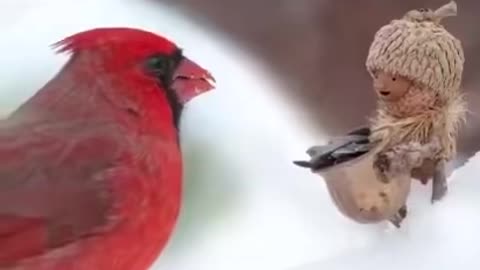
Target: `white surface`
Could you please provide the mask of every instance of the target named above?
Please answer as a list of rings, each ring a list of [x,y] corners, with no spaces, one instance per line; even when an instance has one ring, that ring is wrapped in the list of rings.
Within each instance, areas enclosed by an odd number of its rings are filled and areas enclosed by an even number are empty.
[[[397,232],[384,225],[362,226],[348,221],[337,212],[327,195],[321,179],[292,165],[290,160],[304,157],[303,151],[313,143],[322,142],[298,120],[302,117],[291,112],[286,103],[272,94],[279,86],[252,58],[231,46],[214,33],[201,28],[176,12],[166,7],[128,0],[85,0],[79,1],[51,0],[37,1],[11,0],[0,2],[0,31],[2,38],[0,45],[0,78],[0,112],[6,114],[31,95],[56,72],[65,60],[64,56],[54,55],[49,45],[67,35],[93,27],[106,26],[122,26],[139,27],[165,34],[184,47],[187,55],[211,71],[217,79],[217,90],[190,103],[182,123],[183,149],[186,155],[188,195],[177,230],[169,246],[153,269],[162,270],[238,270],[253,269],[269,270],[292,269],[296,266],[309,265],[305,269],[350,269],[370,265],[369,269],[411,269],[410,265],[426,265],[425,269],[442,269],[462,259],[471,267],[457,269],[479,269],[479,264],[474,261],[474,255],[480,255],[480,247],[473,245],[480,236],[473,230],[479,227],[480,207],[479,185],[473,174],[453,183],[451,193],[445,202],[432,208],[427,201],[429,189],[417,185],[409,219],[404,229]]]

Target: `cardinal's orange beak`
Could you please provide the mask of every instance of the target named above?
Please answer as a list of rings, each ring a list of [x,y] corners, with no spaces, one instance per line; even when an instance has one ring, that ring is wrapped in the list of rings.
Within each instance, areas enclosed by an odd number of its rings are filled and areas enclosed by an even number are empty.
[[[211,74],[206,70],[201,67],[189,59],[184,57],[178,66],[173,76],[173,82],[171,87],[176,91],[177,95],[182,103],[186,103],[195,97],[199,95],[215,88],[215,80]]]

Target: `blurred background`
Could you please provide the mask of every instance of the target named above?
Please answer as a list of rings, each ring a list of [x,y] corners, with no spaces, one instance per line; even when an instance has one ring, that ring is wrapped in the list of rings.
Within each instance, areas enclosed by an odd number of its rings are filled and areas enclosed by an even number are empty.
[[[329,135],[345,132],[353,127],[364,124],[367,118],[374,111],[375,97],[371,88],[371,81],[364,64],[370,42],[378,28],[393,19],[401,17],[407,10],[423,7],[436,9],[448,0],[386,0],[382,1],[374,0],[353,1],[349,0],[162,0],[152,0],[173,5],[189,12],[199,20],[206,21],[212,26],[248,49],[269,68],[287,81],[290,87],[282,89],[296,105],[305,109],[312,126],[320,128]],[[463,42],[466,58],[463,87],[468,96],[470,112],[468,120],[468,127],[462,131],[459,146],[462,160],[476,152],[480,147],[480,90],[480,77],[478,71],[480,64],[480,54],[474,53],[480,51],[480,37],[477,26],[480,2],[473,0],[458,0],[458,17],[445,19],[444,24],[449,31]]]

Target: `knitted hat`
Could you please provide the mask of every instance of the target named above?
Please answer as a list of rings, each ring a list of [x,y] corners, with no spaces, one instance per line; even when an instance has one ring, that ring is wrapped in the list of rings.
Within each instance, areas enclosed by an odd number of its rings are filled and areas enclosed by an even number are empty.
[[[453,91],[457,91],[460,87],[462,77],[464,61],[464,55],[461,42],[448,32],[440,23],[443,18],[457,15],[457,8],[456,3],[452,1],[436,10],[424,9],[412,10],[406,13],[403,18],[394,20],[378,30],[370,47],[366,63],[367,70],[373,75],[374,71],[378,70],[405,77],[429,87],[440,94],[447,97]]]

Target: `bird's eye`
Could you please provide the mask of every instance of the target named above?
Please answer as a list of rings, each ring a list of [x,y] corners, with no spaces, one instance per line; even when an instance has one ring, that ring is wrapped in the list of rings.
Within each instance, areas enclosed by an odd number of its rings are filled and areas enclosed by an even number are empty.
[[[181,61],[183,56],[181,50],[177,50],[174,54],[156,54],[151,56],[147,58],[145,64],[147,72],[151,75],[159,79],[163,84],[168,85],[172,82],[174,72],[177,67]]]
[[[430,10],[426,8],[419,8],[418,11],[422,13],[428,12]]]
[[[157,55],[150,57],[147,61],[147,66],[148,70],[158,77],[163,77],[169,74],[173,70],[173,66],[174,64],[170,59],[168,56],[162,55]]]
[[[396,77],[392,77],[392,79],[391,77],[392,81],[396,81]]]

